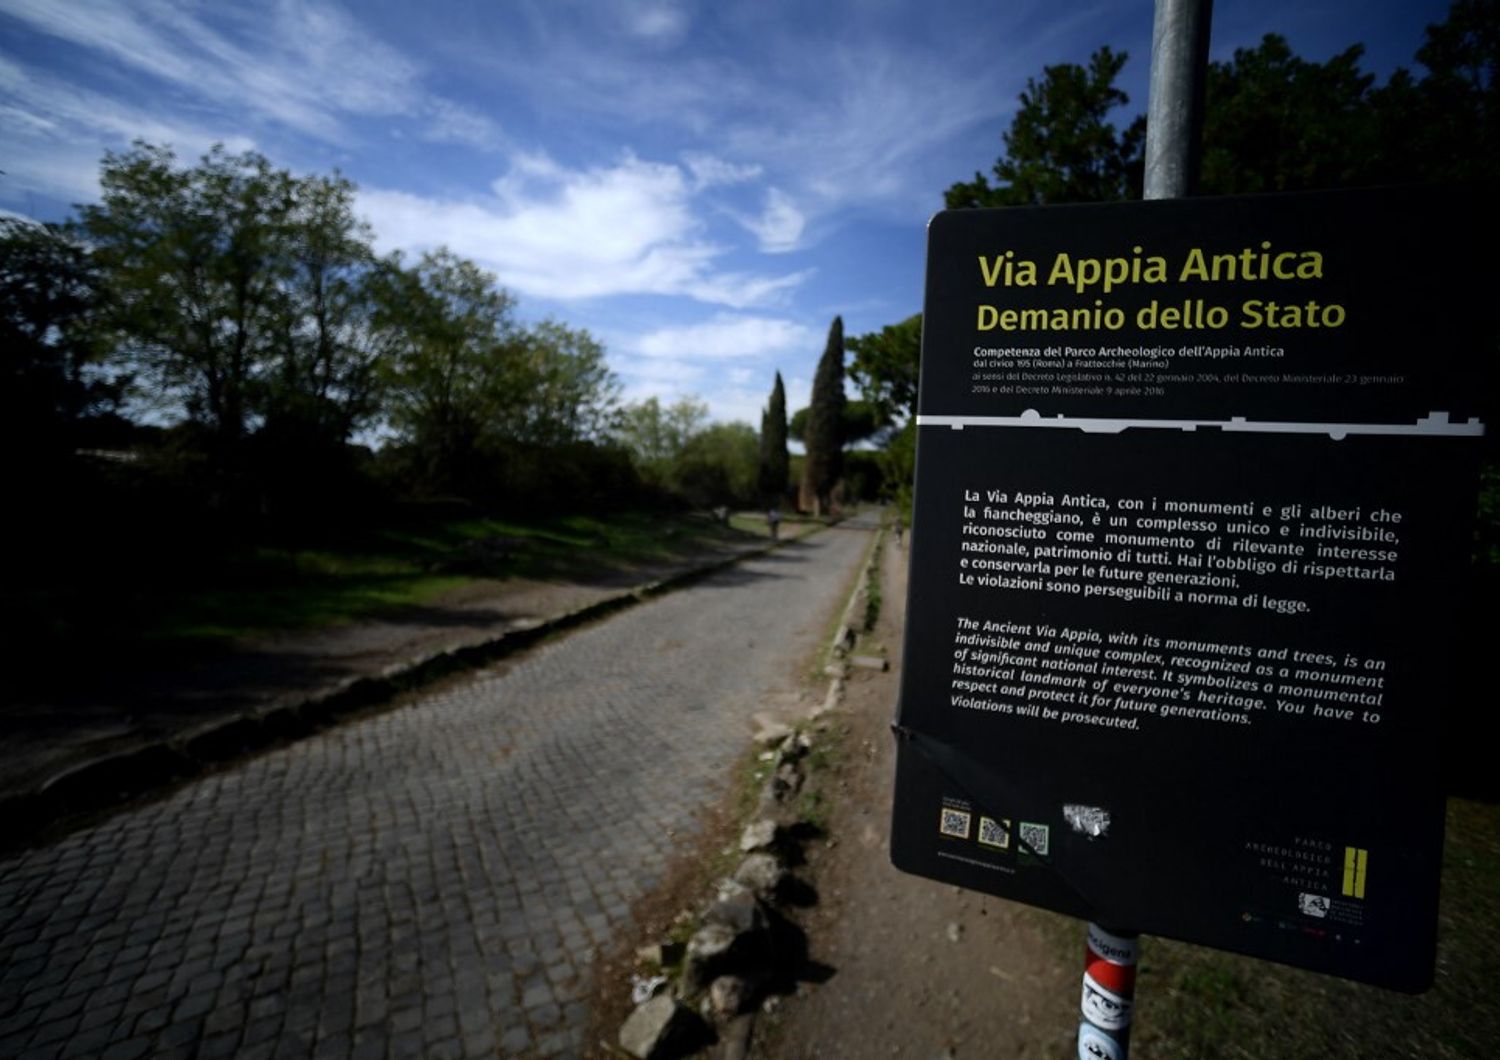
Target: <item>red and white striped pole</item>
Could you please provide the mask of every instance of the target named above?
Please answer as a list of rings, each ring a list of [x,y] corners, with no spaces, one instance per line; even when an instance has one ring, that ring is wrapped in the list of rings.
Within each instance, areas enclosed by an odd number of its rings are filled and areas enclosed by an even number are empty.
[[[1110,931],[1090,922],[1088,929],[1081,1001],[1081,1021],[1078,1034],[1078,1060],[1124,1060],[1128,1054],[1129,1033],[1133,1015],[1136,968],[1139,951],[1138,937],[1133,933]]]

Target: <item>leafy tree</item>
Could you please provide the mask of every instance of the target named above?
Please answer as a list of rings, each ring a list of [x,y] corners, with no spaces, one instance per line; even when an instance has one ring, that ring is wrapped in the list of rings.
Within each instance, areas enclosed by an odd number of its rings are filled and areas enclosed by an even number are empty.
[[[1062,63],[1044,68],[1041,80],[1029,79],[1010,129],[1002,135],[1005,151],[992,168],[996,183],[992,185],[984,175],[976,173],[973,181],[953,184],[944,195],[948,208],[962,208],[1112,200],[1139,197],[1143,171],[1144,117],[1135,118],[1122,132],[1110,121],[1110,112],[1128,102],[1128,96],[1113,84],[1128,56],[1103,46],[1092,54],[1087,67]]]
[[[607,434],[618,400],[619,384],[607,365],[603,346],[585,329],[573,328],[549,318],[517,335],[514,344],[517,360],[508,404],[494,428],[513,440],[539,445],[557,445],[600,438]]]
[[[294,181],[284,237],[283,312],[276,321],[279,331],[264,384],[262,405],[269,433],[282,435],[299,448],[309,445],[338,446],[381,413],[382,400],[380,364],[396,351],[399,337],[390,326],[381,326],[380,296],[389,288],[380,273],[394,264],[377,260],[372,250],[373,230],[353,215],[354,185],[337,174],[331,177],[310,177]]]
[[[843,387],[844,372],[843,320],[837,315],[831,324],[826,345],[814,378],[810,408],[804,439],[807,455],[803,470],[802,503],[819,516],[831,511],[833,491],[842,471],[842,452],[844,441],[842,427],[845,399]]]
[[[758,491],[762,502],[768,506],[777,505],[786,492],[789,478],[789,457],[787,447],[788,429],[784,383],[778,370],[767,407],[763,412],[759,444]]]
[[[859,388],[865,400],[889,420],[909,420],[915,415],[919,376],[922,317],[916,314],[897,324],[884,326],[878,333],[850,337],[845,344],[853,355],[849,370],[850,378]]]
[[[754,503],[759,483],[759,441],[753,428],[743,423],[712,424],[691,436],[684,445],[674,464],[672,479],[674,488],[691,504],[698,507],[720,506],[742,506]]]
[[[1231,61],[1210,64],[1206,93],[1202,188],[1212,194],[1250,193],[1336,187],[1369,182],[1383,165],[1377,149],[1379,126],[1372,100],[1374,77],[1359,70],[1364,47],[1355,44],[1320,65],[1294,55],[1284,37],[1269,33],[1255,49],[1237,48]]]
[[[902,426],[886,440],[880,455],[880,468],[885,487],[903,514],[909,519],[911,510],[912,486],[915,470],[916,412],[920,363],[921,315],[917,314],[897,324],[884,326],[879,332],[847,339],[847,345],[854,356],[848,372],[868,403],[892,421],[901,421]]]
[[[691,397],[684,397],[668,406],[663,406],[655,396],[623,408],[617,418],[614,430],[615,439],[632,453],[639,469],[648,480],[664,486],[669,481],[672,465],[681,454],[688,441],[702,426],[708,415],[707,405]]]
[[[295,201],[294,180],[254,152],[234,156],[216,146],[192,169],[181,169],[169,149],[139,142],[125,154],[106,153],[101,174],[102,200],[81,209],[81,223],[111,292],[112,322],[155,392],[181,401],[190,418],[210,428],[219,462],[231,461],[246,433],[264,366],[284,334],[289,261],[285,244]]]
[[[513,319],[514,298],[495,285],[495,278],[474,264],[445,250],[425,253],[413,268],[385,271],[378,326],[393,328],[401,337],[398,350],[386,368],[389,391],[388,410],[393,427],[417,456],[417,476],[431,489],[464,489],[476,483],[482,462],[482,443],[496,416],[522,399],[516,390],[513,351],[519,330]]]
[[[863,441],[874,440],[878,444],[883,433],[892,426],[890,418],[877,405],[861,400],[846,400],[842,411],[840,433],[845,448]],[[805,444],[807,427],[811,413],[811,407],[805,407],[794,413],[789,422],[788,432],[790,437]]]
[[[1396,135],[1403,137],[1422,179],[1500,179],[1500,0],[1455,0],[1444,23],[1428,26],[1425,40],[1415,56],[1429,73],[1417,84],[1416,119],[1396,126]],[[1386,110],[1396,109],[1388,99]]]
[[[35,224],[15,218],[0,218],[0,366],[0,432],[11,449],[23,445],[31,451],[62,451],[75,443],[76,423],[86,415],[112,408],[119,398],[119,386],[99,373],[100,346],[95,322],[101,296],[99,276],[87,250],[68,230],[54,225]]]

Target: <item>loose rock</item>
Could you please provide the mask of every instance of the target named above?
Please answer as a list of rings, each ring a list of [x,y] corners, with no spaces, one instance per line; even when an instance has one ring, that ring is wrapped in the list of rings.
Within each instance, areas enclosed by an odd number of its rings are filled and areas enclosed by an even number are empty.
[[[771,847],[776,841],[778,826],[774,820],[766,819],[760,819],[746,826],[739,843],[739,850],[746,853]]]
[[[775,857],[766,853],[752,853],[747,856],[733,874],[733,878],[759,894],[772,894],[785,878],[785,869]]]
[[[700,1036],[701,1026],[696,1015],[669,994],[658,994],[637,1007],[621,1028],[619,1035],[619,1045],[638,1060],[653,1060],[670,1055],[676,1050],[688,1047]]]
[[[715,924],[730,928],[737,936],[766,929],[767,918],[755,896],[748,890],[743,890],[741,894],[715,902],[706,912],[704,917],[706,924]]]
[[[716,1018],[722,1020],[728,1019],[742,1012],[753,995],[750,983],[743,976],[727,975],[715,979],[710,985],[709,994],[711,1008]]]
[[[754,736],[755,743],[768,747],[774,747],[794,733],[791,727],[782,722],[769,719],[757,719],[761,726]]]

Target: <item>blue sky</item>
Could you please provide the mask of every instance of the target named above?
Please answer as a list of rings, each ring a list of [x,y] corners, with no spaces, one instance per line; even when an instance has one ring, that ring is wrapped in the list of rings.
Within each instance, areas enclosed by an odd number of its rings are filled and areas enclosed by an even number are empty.
[[[947,186],[992,165],[1026,79],[1053,62],[1082,62],[1101,43],[1128,51],[1129,115],[1145,109],[1152,11],[1150,0],[1087,3],[1062,0],[739,2],[556,0],[350,0],[0,0],[0,209],[50,220],[97,196],[98,159],[138,138],[170,144],[190,160],[216,142],[260,152],[294,172],[341,170],[360,185],[360,211],[374,225],[381,249],[447,246],[479,262],[519,297],[523,319],[555,316],[600,338],[629,398],[698,396],[716,419],[757,422],[777,369],[785,376],[791,409],[805,405],[831,317],[841,313],[848,334],[870,332],[920,310],[925,225]],[[1217,0],[1214,15],[1214,58],[1280,31],[1302,57],[1321,60],[1357,41],[1367,45],[1365,68],[1381,75],[1412,62],[1425,26],[1446,16],[1447,2]]]

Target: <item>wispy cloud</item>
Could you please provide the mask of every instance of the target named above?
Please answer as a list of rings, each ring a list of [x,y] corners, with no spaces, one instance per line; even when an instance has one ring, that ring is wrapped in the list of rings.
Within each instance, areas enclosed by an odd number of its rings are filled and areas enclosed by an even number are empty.
[[[756,217],[737,217],[741,224],[757,238],[761,251],[768,253],[781,253],[796,249],[806,226],[806,219],[787,194],[774,187],[767,190],[763,211]]]
[[[564,300],[623,294],[675,295],[737,308],[766,304],[802,282],[806,274],[759,275],[723,269],[719,264],[727,249],[708,240],[695,211],[693,178],[680,166],[624,155],[613,165],[576,169],[566,168],[544,154],[515,155],[511,169],[492,184],[490,196],[445,200],[396,190],[367,189],[359,201],[386,246],[422,249],[445,245],[494,269],[504,284],[526,294]]]
[[[352,142],[346,117],[382,117],[418,120],[418,133],[442,142],[493,143],[498,133],[490,119],[424,89],[422,68],[334,3],[305,0],[279,0],[269,12],[227,5],[210,7],[174,0],[81,0],[61,4],[50,0],[0,0],[0,9],[39,32],[104,57],[119,66],[171,86],[195,108],[209,103],[238,118],[248,115],[333,144]]]
[[[757,164],[729,162],[710,154],[699,152],[688,152],[683,155],[683,160],[693,177],[695,190],[700,190],[711,187],[737,184],[756,179],[763,174],[763,167]]]
[[[633,344],[633,350],[647,358],[703,359],[717,361],[750,358],[764,359],[788,352],[811,350],[817,342],[817,336],[806,326],[786,319],[722,314],[706,322],[659,328],[640,336]]]

